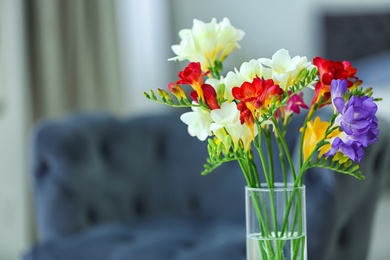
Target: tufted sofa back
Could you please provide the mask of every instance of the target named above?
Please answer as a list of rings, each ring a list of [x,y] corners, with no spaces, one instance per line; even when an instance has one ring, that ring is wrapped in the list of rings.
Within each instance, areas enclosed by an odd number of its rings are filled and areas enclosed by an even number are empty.
[[[199,218],[244,221],[244,180],[240,171],[236,164],[227,164],[207,176],[200,176],[207,154],[207,144],[189,136],[185,126],[180,120],[177,114],[126,119],[100,114],[79,114],[55,121],[48,121],[40,123],[33,135],[32,169],[38,227],[41,240],[48,240],[81,232],[102,222],[152,216],[195,217]]]

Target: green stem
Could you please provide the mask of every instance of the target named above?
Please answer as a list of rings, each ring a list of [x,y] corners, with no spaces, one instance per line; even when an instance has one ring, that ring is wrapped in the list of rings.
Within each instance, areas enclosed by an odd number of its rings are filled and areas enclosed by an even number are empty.
[[[261,205],[266,205],[263,199],[262,195],[258,196],[258,192],[250,190],[251,203],[253,206],[259,226],[261,236],[265,238],[269,238],[271,233],[268,217],[266,209],[263,213]],[[272,241],[268,239],[265,240],[261,241],[261,239],[258,243],[259,249],[262,256],[266,255],[268,257],[263,259],[273,259],[274,251],[273,253]],[[263,246],[264,243],[264,248]]]
[[[287,170],[285,161],[285,157],[282,143],[281,139],[284,139],[286,131],[286,126],[287,125],[283,124],[283,129],[282,136],[276,136],[276,139],[279,151],[279,157],[282,171],[284,188],[286,189],[288,180],[287,179]],[[288,191],[286,190],[284,191],[284,195],[285,207],[286,207],[288,200]]]
[[[269,168],[269,175],[270,180],[269,181],[272,185],[272,187],[268,185],[269,188],[272,188],[268,191],[270,192],[270,196],[271,210],[274,233],[276,238],[279,236],[277,223],[278,224],[276,212],[275,200],[274,187],[275,180],[274,179],[274,167],[273,156],[272,158],[273,151],[271,141],[271,132],[269,129],[265,129],[263,132],[266,140],[266,144],[267,148],[268,156],[267,156]]]
[[[272,189],[273,185],[270,181],[271,181],[269,175],[267,167],[265,162],[266,162],[263,150],[262,149],[262,130],[261,126],[257,121],[258,132],[259,130],[258,136],[256,140],[258,141],[254,142],[256,149],[259,155],[263,170],[266,181],[268,187]],[[259,186],[257,187],[261,187],[261,183],[258,183]]]
[[[308,157],[304,162],[300,169],[298,176],[294,183],[294,186],[300,186],[302,185],[302,181],[303,175],[306,171],[310,167],[313,156],[320,150],[320,148],[326,144],[328,143],[324,140],[324,139],[319,142],[318,142],[313,150]]]
[[[239,164],[244,176],[249,187],[253,187],[254,183],[253,185],[252,180],[248,171],[246,167],[246,161],[244,161],[240,159],[237,160]]]
[[[301,199],[298,199],[297,202],[295,209],[294,220],[294,227],[297,220],[298,221],[297,236],[302,236],[303,234],[303,223],[302,206],[301,202],[302,203]],[[301,246],[302,239],[299,239],[293,246],[294,250],[293,251],[293,259],[296,259],[298,255],[299,250]],[[299,190],[298,198],[301,198],[302,196],[301,192],[303,191]]]
[[[253,154],[251,150],[247,152],[244,157],[246,161],[246,166],[247,166],[250,173],[251,178],[253,181],[253,186],[251,187],[260,187],[261,185],[261,183],[257,168],[256,164],[254,162],[253,158]]]
[[[295,182],[296,177],[295,166],[294,168],[292,157],[286,142],[284,138],[280,138],[280,140],[284,150],[286,156],[290,167],[293,179]],[[274,125],[277,136],[282,136],[282,134],[278,126],[276,118],[273,115],[272,120],[272,121]]]
[[[279,158],[280,160],[282,173],[284,186],[286,189],[287,185],[287,169],[285,163],[285,156],[283,151],[283,147],[281,141],[279,137],[277,137],[276,140],[277,140],[277,144],[279,149]]]
[[[270,180],[270,181],[273,185],[275,181],[274,178],[274,168],[273,155],[272,157],[273,152],[271,140],[271,133],[269,129],[268,129],[264,131],[264,134],[266,141],[268,156],[267,156],[269,168]]]
[[[268,237],[270,236],[269,220],[266,214],[263,216],[260,205],[266,205],[261,202],[255,192],[250,191],[252,200],[251,201],[255,212],[259,227],[263,236]],[[245,158],[245,160],[238,160],[240,166],[245,177],[247,181],[248,187],[253,188],[258,188],[257,184],[261,182],[254,176],[258,176],[257,172],[256,167],[253,161],[247,157],[252,155],[248,154]],[[270,241],[265,241],[265,245],[267,252],[273,252],[272,245]],[[259,248],[260,252],[263,256],[268,254],[265,252],[261,241],[259,241]]]
[[[294,183],[294,187],[298,187],[302,186],[302,178],[305,171],[309,168],[311,161],[312,158],[321,147],[326,144],[326,140],[321,140],[316,146],[315,148],[306,160],[300,170],[299,174]],[[288,216],[292,206],[293,201],[295,194],[298,189],[293,189],[290,195],[290,197],[286,207],[286,211],[283,219],[281,231],[282,235],[284,235],[287,229],[288,223]]]

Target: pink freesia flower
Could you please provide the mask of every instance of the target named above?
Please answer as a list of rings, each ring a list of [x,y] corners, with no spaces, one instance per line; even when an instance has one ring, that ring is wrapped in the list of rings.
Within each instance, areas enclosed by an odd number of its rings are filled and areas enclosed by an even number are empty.
[[[290,113],[291,114],[293,112],[297,114],[300,114],[300,108],[308,109],[309,107],[304,103],[303,98],[303,92],[299,92],[301,93],[295,94],[292,96],[290,98],[287,102],[285,109],[286,113]]]

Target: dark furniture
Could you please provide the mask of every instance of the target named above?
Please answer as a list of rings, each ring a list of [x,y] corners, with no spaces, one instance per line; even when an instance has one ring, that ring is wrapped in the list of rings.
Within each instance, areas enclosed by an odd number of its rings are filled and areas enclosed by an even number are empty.
[[[64,259],[143,259],[233,259],[245,259],[244,179],[236,163],[227,164],[207,176],[201,176],[202,165],[207,155],[206,144],[189,136],[184,125],[177,114],[172,114],[125,119],[97,113],[73,115],[62,119],[42,122],[37,126],[33,136],[31,170],[40,241],[25,256],[25,260]],[[306,174],[308,247],[309,259],[355,260],[366,259],[375,209],[389,164],[389,137],[385,134],[380,134],[381,141],[370,147],[361,165],[367,177],[363,182],[352,177],[319,169]],[[293,123],[292,127],[298,129],[300,121],[299,117]],[[291,135],[289,144],[292,148],[296,139]],[[389,127],[384,122],[380,128]]]

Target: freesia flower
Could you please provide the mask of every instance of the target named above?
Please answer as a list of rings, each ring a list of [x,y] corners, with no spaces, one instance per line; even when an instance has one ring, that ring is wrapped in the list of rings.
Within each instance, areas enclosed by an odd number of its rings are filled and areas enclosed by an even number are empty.
[[[207,105],[211,110],[220,108],[220,107],[217,100],[217,94],[215,90],[212,85],[208,84],[203,84],[201,87],[205,100],[205,101]]]
[[[201,87],[203,84],[203,77],[207,75],[208,73],[209,72],[203,73],[202,74],[201,67],[201,66],[199,62],[190,62],[184,70],[180,71],[178,74],[179,80],[175,83],[178,84],[189,84],[193,88],[196,93],[196,96],[204,100],[203,92],[202,91]],[[175,84],[173,83],[168,84],[172,86]],[[195,94],[191,94],[192,98]]]
[[[320,117],[317,116],[314,120],[315,121],[309,121],[307,124],[307,128],[304,136],[303,147],[303,151],[304,159],[306,160],[309,156],[315,149],[317,144],[322,140],[326,138],[326,131],[330,124],[329,122],[325,121],[321,121]],[[319,155],[317,156],[320,157],[326,152],[327,152],[330,147],[330,145],[326,145],[321,148]]]
[[[241,86],[245,82],[252,82],[255,77],[263,78],[271,78],[272,72],[269,68],[265,68],[260,62],[261,61],[253,59],[248,62],[242,63],[239,69],[234,68],[234,72],[232,71],[228,72],[226,76],[223,80],[226,90],[224,98],[225,97],[230,103],[234,98],[232,94],[232,89],[237,86]]]
[[[225,85],[224,82],[224,78],[221,76],[219,79],[210,77],[205,80],[206,84],[208,84],[212,86],[215,90],[217,94],[217,100],[220,102],[226,101],[228,102],[232,102],[233,100],[233,98],[229,99],[227,98],[229,95],[232,96],[230,91],[227,90]]]
[[[346,103],[342,97],[336,97],[333,101],[337,110],[339,113],[335,120],[335,124],[340,125],[344,133],[338,137],[333,141],[331,150],[325,155],[328,156],[333,155],[339,150],[354,161],[360,162],[361,159],[364,154],[362,147],[366,147],[371,144],[377,141],[377,137],[379,133],[378,127],[378,123],[376,115],[377,107],[372,98],[366,96],[360,97],[356,96],[352,96]]]
[[[201,96],[210,110],[212,110],[220,107],[220,106],[217,99],[217,93],[214,87],[210,84],[205,83],[200,86],[200,88],[199,92],[193,91],[189,93],[191,97],[195,103],[199,104],[199,99],[198,92]],[[171,92],[175,95],[176,90],[175,85],[172,83],[168,85],[169,88],[173,88]]]
[[[333,142],[330,151],[323,155],[325,156],[325,157],[338,154],[337,153],[337,152],[341,152],[341,153],[349,158],[354,161],[360,162],[360,161],[364,155],[364,153],[363,146],[357,142],[350,140],[348,140],[344,142],[340,137],[336,137]]]
[[[194,137],[196,136],[198,139],[202,141],[206,140],[208,136],[211,136],[210,123],[211,125],[212,120],[209,112],[206,110],[196,106],[192,106],[192,108],[193,112],[187,112],[181,115],[180,120],[181,118],[181,121],[188,125],[188,131],[190,135]]]
[[[360,97],[352,96],[350,100],[345,104],[340,98],[335,100],[336,107],[340,114],[335,118],[335,123],[340,125],[344,132],[352,139],[356,140],[360,143],[365,147],[377,141],[377,136],[379,132],[378,127],[376,114],[377,107],[372,98],[366,96]]]
[[[211,112],[211,117],[213,121],[210,127],[211,131],[217,136],[217,138],[223,142],[225,140],[225,136],[228,134],[232,137],[233,143],[236,149],[239,147],[239,141],[242,140],[245,150],[250,149],[251,142],[253,141],[253,137],[250,128],[246,125],[240,123],[240,113],[235,103],[234,102],[230,103],[226,102],[222,104],[221,109],[216,109]]]
[[[286,104],[286,106],[280,108],[280,110],[284,119],[287,120],[293,113],[300,114],[301,110],[301,108],[308,109],[309,107],[304,103],[303,98],[303,92],[299,92],[299,93],[292,95],[288,100]],[[291,94],[290,92],[289,90],[289,94]]]
[[[254,119],[259,119],[259,116],[265,112],[269,107],[271,103],[277,104],[281,97],[284,92],[277,84],[276,86],[271,78],[267,80],[256,77],[252,82],[244,82],[240,87],[236,87],[232,89],[232,93],[235,99],[241,101],[237,106],[241,113],[240,119],[242,124],[245,122],[253,131]]]
[[[244,32],[233,27],[230,23],[229,19],[225,18],[219,24],[214,17],[210,23],[205,23],[194,18],[192,29],[185,29],[180,31],[179,34],[181,41],[179,45],[173,45],[172,50],[177,56],[169,60],[180,60],[178,61],[186,60],[200,62],[202,65],[202,71],[208,71],[210,67],[213,67],[216,60],[222,61],[234,50],[240,47],[238,43],[244,36]]]
[[[240,48],[240,45],[238,43],[244,36],[245,33],[241,30],[239,30],[232,26],[229,19],[225,18],[218,24],[218,40],[216,46],[217,46],[217,50],[221,48],[220,59],[218,60],[222,61],[232,52],[237,48]]]
[[[306,68],[310,70],[313,66],[307,59],[306,57],[295,56],[292,60],[288,50],[283,49],[279,49],[272,57],[272,59],[263,58],[259,59],[262,64],[272,69],[272,78],[276,84],[278,84],[282,89],[287,90],[287,88],[295,83],[296,78],[300,71]]]
[[[330,89],[332,102],[337,112],[339,113],[335,120],[335,124],[340,126],[343,131],[340,135],[333,140],[331,150],[325,155],[328,156],[334,155],[339,151],[351,159],[351,160],[359,162],[365,154],[363,148],[377,141],[377,136],[379,133],[376,115],[377,107],[373,99],[366,96],[352,96],[346,103],[344,96],[347,89],[347,80],[332,80]]]
[[[326,60],[320,57],[313,58],[313,64],[318,67],[319,76],[319,80],[316,84],[315,89],[315,93],[312,100],[312,104],[313,104],[319,101],[322,96],[324,98],[323,103],[326,104],[330,97],[330,87],[332,80],[336,79],[347,80],[348,84],[348,88],[352,88],[360,85],[362,81],[358,79],[355,75],[357,70],[352,67],[350,63],[345,61],[343,62],[338,61]]]
[[[346,79],[342,80],[338,79],[339,80],[332,80],[330,86],[330,92],[331,100],[338,115],[335,120],[335,126],[339,125],[342,130],[332,141],[332,147],[324,156],[328,156],[336,155],[340,152],[349,158],[354,161],[360,162],[364,154],[363,148],[377,141],[377,136],[379,133],[376,115],[377,107],[372,98],[365,96],[361,97],[355,96],[351,96],[346,102],[344,96],[348,89],[348,83]]]
[[[334,100],[340,98],[344,99],[343,96],[347,90],[348,83],[347,80],[342,80],[338,79],[336,80],[332,80],[331,83],[330,89],[331,99],[334,106]]]
[[[198,62],[190,62],[184,70],[180,71],[178,74],[179,79],[177,83],[181,84],[185,84],[196,85],[194,84],[201,85],[203,82],[203,78],[207,73],[202,74],[201,68],[201,64]]]
[[[288,102],[287,100],[286,108],[285,106],[286,111],[291,111],[297,114],[300,114],[300,108],[303,108],[308,109],[308,106],[304,103],[303,98],[303,92],[299,92],[301,93],[295,94],[289,98]]]
[[[187,97],[183,90],[179,84],[175,83],[171,82],[173,83],[169,83],[168,86],[169,91],[179,99],[185,98]]]

